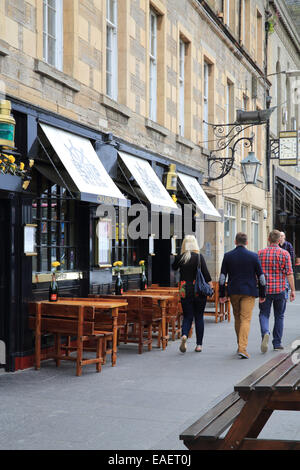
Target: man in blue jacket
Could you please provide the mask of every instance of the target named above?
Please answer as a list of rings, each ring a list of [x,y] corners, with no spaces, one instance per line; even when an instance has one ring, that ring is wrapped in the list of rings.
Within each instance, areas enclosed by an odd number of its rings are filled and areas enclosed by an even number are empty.
[[[224,254],[219,281],[219,295],[221,303],[225,302],[229,296],[232,305],[235,322],[235,328],[237,339],[239,356],[246,359],[250,357],[247,352],[248,338],[253,309],[255,302],[255,298],[259,296],[261,302],[265,301],[266,291],[266,283],[264,274],[257,254],[248,250],[246,246],[248,243],[247,234],[239,232],[236,236],[235,240],[236,248]],[[226,295],[226,279],[228,276],[227,291]]]

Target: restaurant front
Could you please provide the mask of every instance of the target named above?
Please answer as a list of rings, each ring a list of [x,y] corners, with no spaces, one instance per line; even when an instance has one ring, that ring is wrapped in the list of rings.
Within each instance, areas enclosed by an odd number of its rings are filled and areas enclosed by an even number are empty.
[[[124,290],[139,288],[141,273],[140,260],[145,261],[148,284],[176,285],[177,279],[171,268],[172,258],[178,250],[183,236],[195,229],[195,215],[203,220],[220,220],[220,216],[201,188],[201,174],[195,170],[180,164],[176,164],[176,171],[180,180],[180,190],[176,191],[166,189],[166,176],[174,162],[123,141],[108,133],[99,132],[11,98],[12,109],[16,122],[16,146],[24,159],[34,159],[29,187],[24,191],[20,179],[11,181],[10,175],[1,175],[0,207],[1,229],[1,247],[0,296],[1,310],[0,333],[0,364],[7,372],[34,366],[34,335],[28,326],[28,302],[32,300],[46,300],[48,296],[54,261],[60,262],[57,275],[60,296],[85,297],[89,294],[105,294],[114,292],[116,276],[114,263],[120,260]],[[184,226],[183,205],[189,206],[192,215],[190,227]],[[46,349],[52,346],[52,336],[47,334],[42,336],[42,348]],[[190,183],[184,180],[189,177]]]

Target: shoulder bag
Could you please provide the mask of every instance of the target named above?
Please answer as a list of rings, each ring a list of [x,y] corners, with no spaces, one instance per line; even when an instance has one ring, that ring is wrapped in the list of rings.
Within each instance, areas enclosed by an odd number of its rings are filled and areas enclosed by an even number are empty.
[[[203,296],[207,296],[209,297],[213,295],[213,290],[210,286],[205,280],[201,270],[201,260],[200,255],[199,253],[199,258],[195,283],[195,296],[199,296],[199,295]]]

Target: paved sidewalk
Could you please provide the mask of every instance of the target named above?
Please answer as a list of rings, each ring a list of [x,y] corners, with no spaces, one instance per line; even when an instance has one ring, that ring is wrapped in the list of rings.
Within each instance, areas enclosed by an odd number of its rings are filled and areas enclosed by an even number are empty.
[[[250,360],[240,360],[236,354],[236,345],[233,321],[215,324],[212,317],[205,317],[205,335],[202,353],[194,353],[194,338],[189,340],[186,354],[179,353],[180,341],[170,342],[165,352],[154,347],[151,352],[146,351],[141,355],[137,354],[137,345],[120,345],[117,366],[113,368],[107,363],[100,374],[95,373],[95,366],[84,366],[82,377],[76,377],[74,363],[63,362],[58,370],[52,361],[43,362],[40,372],[31,369],[14,373],[0,373],[0,449],[5,450],[112,450],[187,450],[177,436],[197,419],[212,405],[223,396],[232,391],[233,385],[276,354],[271,348],[264,356],[260,351],[260,338],[258,316],[258,307],[256,302],[251,328],[248,351],[251,356]],[[292,439],[300,439],[300,425],[299,412],[284,411],[273,414],[260,437]],[[300,292],[294,303],[288,304],[285,321],[284,344],[289,346],[300,334]]]

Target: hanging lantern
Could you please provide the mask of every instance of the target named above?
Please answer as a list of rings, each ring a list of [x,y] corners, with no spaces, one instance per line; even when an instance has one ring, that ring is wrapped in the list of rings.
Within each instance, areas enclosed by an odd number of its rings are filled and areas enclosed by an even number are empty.
[[[254,152],[249,152],[247,156],[241,161],[242,170],[246,185],[247,184],[255,184],[257,180],[260,165],[261,165],[260,161],[255,156]]]

